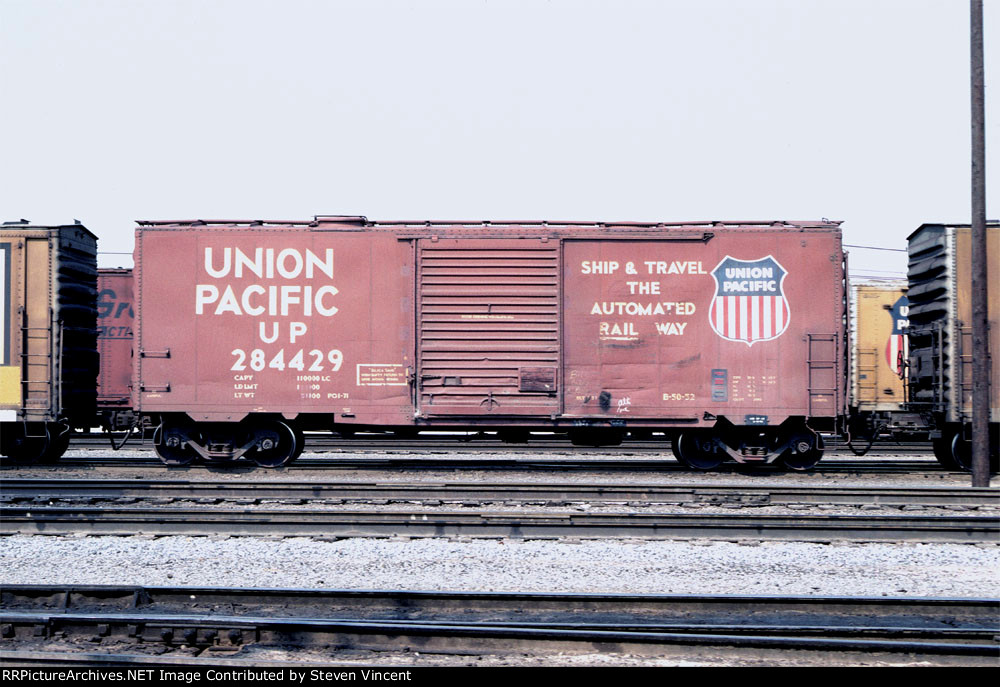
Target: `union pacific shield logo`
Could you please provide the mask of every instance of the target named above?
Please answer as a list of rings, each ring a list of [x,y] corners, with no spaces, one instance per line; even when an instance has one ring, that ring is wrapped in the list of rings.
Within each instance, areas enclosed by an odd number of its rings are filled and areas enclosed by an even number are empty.
[[[709,314],[710,323],[714,331],[725,340],[743,342],[750,346],[757,342],[774,340],[787,330],[790,317],[790,310],[782,288],[783,281],[787,273],[771,255],[755,260],[741,260],[727,255],[711,272],[717,286]]]

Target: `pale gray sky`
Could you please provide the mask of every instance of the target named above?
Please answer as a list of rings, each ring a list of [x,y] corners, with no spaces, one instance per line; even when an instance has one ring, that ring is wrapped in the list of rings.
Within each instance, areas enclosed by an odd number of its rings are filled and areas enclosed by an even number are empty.
[[[844,219],[845,243],[904,248],[906,236],[924,221],[969,221],[969,6],[964,0],[757,0],[368,2],[284,0],[0,0],[0,218],[62,223],[77,217],[101,237],[102,251],[131,251],[135,219],[214,218],[306,219],[315,214],[362,214],[374,219],[590,219],[601,220]],[[1000,98],[1000,11],[995,0],[986,0],[988,216],[1000,216]],[[861,273],[904,272],[903,254],[853,250],[852,265]]]

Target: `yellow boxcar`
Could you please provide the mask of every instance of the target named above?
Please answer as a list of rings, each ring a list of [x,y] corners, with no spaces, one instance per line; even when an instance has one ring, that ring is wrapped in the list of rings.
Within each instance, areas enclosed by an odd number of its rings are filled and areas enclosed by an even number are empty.
[[[970,430],[972,413],[971,278],[971,230],[969,225],[924,224],[909,237],[910,365],[908,370],[910,399],[913,406],[924,409],[935,421],[935,453],[942,464],[969,469],[971,451]],[[989,424],[991,437],[990,457],[995,470],[998,463],[1000,412],[1000,362],[997,355],[1000,348],[1000,222],[994,221],[987,224],[987,239],[989,350],[993,359],[991,368]]]
[[[851,289],[851,432],[852,438],[869,439],[875,432],[897,436],[927,436],[927,420],[918,413],[910,412],[907,406],[906,381],[906,370],[908,363],[908,314],[907,281],[901,280],[854,283]]]
[[[904,373],[907,356],[906,332],[908,313],[908,304],[905,281],[896,280],[889,282],[856,284],[852,286],[852,388],[853,405],[862,411],[897,411],[902,409],[905,402],[904,391]]]
[[[65,450],[72,427],[90,427],[95,416],[98,361],[96,345],[96,237],[82,225],[40,226],[23,221],[0,224],[0,409],[0,454],[17,460],[28,461],[57,459]]]

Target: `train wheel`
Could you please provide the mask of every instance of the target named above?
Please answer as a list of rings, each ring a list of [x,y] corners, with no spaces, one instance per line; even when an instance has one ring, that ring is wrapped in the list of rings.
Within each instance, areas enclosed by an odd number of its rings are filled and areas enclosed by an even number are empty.
[[[265,424],[258,434],[260,439],[258,448],[248,453],[247,457],[259,466],[270,468],[282,467],[292,462],[299,454],[296,433],[289,425],[282,421],[273,421]]]
[[[190,464],[198,456],[195,451],[185,446],[178,436],[171,436],[170,432],[166,429],[166,437],[164,437],[165,431],[163,424],[160,424],[153,433],[153,449],[163,464],[170,466],[184,466]]]
[[[783,464],[789,469],[797,471],[804,471],[812,468],[822,459],[824,452],[824,443],[822,437],[817,434],[810,437],[804,434],[795,441],[796,452],[786,451],[781,458]]]
[[[672,441],[672,451],[677,460],[689,468],[706,471],[717,468],[723,461],[723,457],[711,449],[711,442],[698,442],[700,437],[692,433],[682,433]]]
[[[971,471],[972,467],[972,452],[971,441],[963,438],[960,430],[954,434],[950,443],[949,448],[950,455],[954,463],[960,470],[967,471]]]
[[[68,448],[70,441],[71,433],[67,427],[64,431],[50,441],[48,447],[39,459],[39,462],[46,463],[52,463],[56,462],[61,458]]]
[[[941,466],[946,470],[953,471],[962,469],[955,461],[952,455],[952,442],[953,436],[948,433],[943,436],[932,440],[933,453]]]
[[[32,464],[42,461],[51,444],[51,435],[47,426],[43,426],[44,436],[32,436],[22,431],[23,425],[18,430],[8,449],[8,456],[11,461],[24,464]]]
[[[949,446],[949,454],[952,461],[957,469],[968,472],[972,472],[972,441],[961,436],[963,431],[959,430],[954,433],[951,439]],[[991,442],[989,454],[989,471],[993,473],[997,472],[998,468],[998,462],[995,442]]]
[[[300,429],[298,425],[291,425],[295,436],[296,445],[296,449],[292,460],[294,460],[301,456],[305,448],[305,437],[304,432]]]

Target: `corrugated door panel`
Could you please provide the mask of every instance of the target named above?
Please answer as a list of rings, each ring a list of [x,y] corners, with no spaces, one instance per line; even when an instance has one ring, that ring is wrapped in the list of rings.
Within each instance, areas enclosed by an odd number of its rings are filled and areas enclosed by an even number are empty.
[[[429,415],[549,415],[558,410],[559,326],[559,245],[533,240],[424,240],[419,242],[419,378],[421,411]]]

